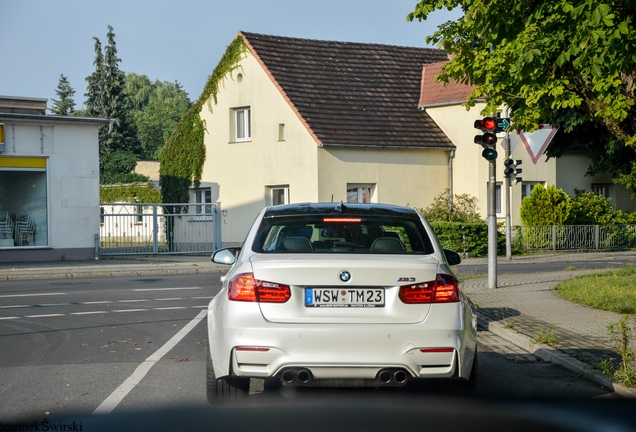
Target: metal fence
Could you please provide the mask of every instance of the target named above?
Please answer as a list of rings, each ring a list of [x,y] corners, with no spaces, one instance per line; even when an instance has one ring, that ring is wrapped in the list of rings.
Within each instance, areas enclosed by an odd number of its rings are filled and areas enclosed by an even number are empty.
[[[99,206],[101,210],[100,231],[100,252],[102,256],[145,254],[177,254],[210,253],[221,247],[220,207],[219,203],[198,204],[116,203],[103,203]]]
[[[606,250],[636,248],[636,225],[582,225],[560,226],[552,225],[550,226],[530,226],[515,227],[513,241],[520,243],[524,250]]]

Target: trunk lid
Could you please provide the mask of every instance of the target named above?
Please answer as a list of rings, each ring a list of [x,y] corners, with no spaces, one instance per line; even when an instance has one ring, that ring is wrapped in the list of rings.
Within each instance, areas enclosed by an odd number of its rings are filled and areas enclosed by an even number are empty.
[[[429,311],[431,304],[405,305],[398,296],[400,286],[423,282],[434,281],[438,272],[439,262],[433,255],[406,255],[302,254],[257,254],[250,258],[255,279],[287,285],[291,287],[291,298],[285,303],[259,303],[262,314],[267,321],[279,323],[339,323],[348,324],[371,323],[414,323],[424,321]],[[375,297],[378,289],[384,290],[384,306],[370,307],[365,304],[358,304],[354,307],[342,307],[342,304],[326,307],[309,307],[305,305],[307,296],[314,292],[306,293],[309,287],[320,293],[338,293],[349,299],[367,297],[371,291]],[[350,279],[344,282],[340,276],[341,272],[348,272]]]

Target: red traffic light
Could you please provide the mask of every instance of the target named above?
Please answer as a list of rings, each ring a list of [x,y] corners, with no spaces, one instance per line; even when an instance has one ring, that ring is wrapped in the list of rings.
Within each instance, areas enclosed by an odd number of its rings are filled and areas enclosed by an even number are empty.
[[[486,117],[486,118],[475,120],[474,127],[481,130],[485,132],[492,132],[497,131],[498,126],[497,123],[497,119],[492,117]]]

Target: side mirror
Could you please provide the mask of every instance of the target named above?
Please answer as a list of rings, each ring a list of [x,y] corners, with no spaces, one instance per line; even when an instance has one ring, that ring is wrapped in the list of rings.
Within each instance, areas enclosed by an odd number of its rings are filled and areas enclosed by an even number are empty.
[[[461,263],[461,258],[459,254],[453,251],[444,249],[444,253],[448,264],[452,266],[457,265]]]
[[[231,265],[235,263],[238,255],[241,249],[237,247],[226,248],[220,249],[214,252],[211,257],[212,262],[219,264]]]

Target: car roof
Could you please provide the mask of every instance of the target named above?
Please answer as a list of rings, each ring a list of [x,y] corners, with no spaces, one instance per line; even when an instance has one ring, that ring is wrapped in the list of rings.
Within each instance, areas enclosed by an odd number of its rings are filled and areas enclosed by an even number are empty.
[[[264,218],[288,216],[315,215],[346,215],[344,214],[363,216],[395,216],[411,218],[418,218],[417,212],[412,208],[386,204],[368,204],[346,203],[303,203],[273,206],[266,209]]]

